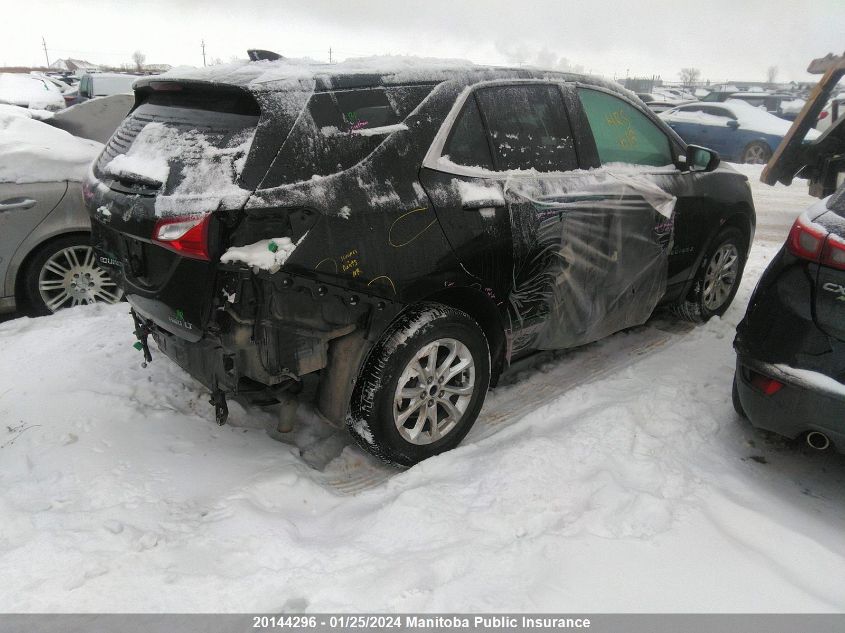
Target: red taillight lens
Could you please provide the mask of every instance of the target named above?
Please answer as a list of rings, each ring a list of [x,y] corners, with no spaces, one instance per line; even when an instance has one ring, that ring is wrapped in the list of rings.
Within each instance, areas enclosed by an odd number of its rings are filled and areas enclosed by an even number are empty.
[[[207,214],[201,217],[187,218],[170,218],[158,220],[155,225],[153,233],[153,241],[159,245],[187,257],[205,260],[210,260],[208,245],[208,228],[212,214]]]
[[[827,233],[822,227],[812,224],[806,216],[802,215],[796,220],[791,229],[787,241],[787,247],[788,251],[797,257],[817,262],[819,261],[822,249]]]
[[[826,110],[822,110],[818,117],[818,120],[821,120],[827,117],[829,114]]]
[[[781,390],[784,386],[784,384],[774,379],[755,372],[751,372],[751,385],[756,389],[760,391],[766,396],[770,396]]]
[[[821,261],[822,265],[830,266],[839,269],[845,270],[845,241],[835,235],[829,235],[822,252]]]

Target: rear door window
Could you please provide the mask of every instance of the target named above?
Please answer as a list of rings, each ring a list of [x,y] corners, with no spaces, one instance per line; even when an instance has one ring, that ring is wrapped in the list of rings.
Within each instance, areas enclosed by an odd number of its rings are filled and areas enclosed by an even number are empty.
[[[648,166],[665,166],[674,163],[668,136],[653,122],[632,105],[617,97],[601,91],[581,88],[577,91],[594,137],[599,157],[602,163],[624,163]]]
[[[486,134],[475,98],[472,94],[467,100],[460,115],[452,129],[444,150],[446,158],[456,164],[471,167],[480,167],[490,170],[494,169],[492,157]]]
[[[560,89],[555,85],[526,85],[499,86],[479,89],[476,94],[480,108],[486,121],[493,147],[496,170],[535,169],[539,171],[564,171],[578,168],[578,160],[572,133]]]

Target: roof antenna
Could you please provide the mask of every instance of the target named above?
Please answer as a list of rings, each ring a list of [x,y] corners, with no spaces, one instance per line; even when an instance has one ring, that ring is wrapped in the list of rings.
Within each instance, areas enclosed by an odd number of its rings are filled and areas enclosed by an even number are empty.
[[[264,60],[269,61],[274,61],[284,59],[286,59],[281,55],[272,51],[260,49],[248,49],[247,53],[251,61],[260,61]]]

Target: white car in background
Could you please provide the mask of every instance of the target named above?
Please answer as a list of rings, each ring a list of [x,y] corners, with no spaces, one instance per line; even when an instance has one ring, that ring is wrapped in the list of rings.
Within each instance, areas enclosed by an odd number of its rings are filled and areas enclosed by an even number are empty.
[[[0,73],[0,103],[18,106],[30,109],[43,110],[54,112],[63,109],[66,105],[60,89],[51,81],[39,76],[19,73]]]
[[[118,94],[133,94],[132,85],[140,76],[127,74],[115,73],[92,73],[83,75],[77,87],[78,93],[74,102],[75,104],[82,103],[92,98],[108,96]]]

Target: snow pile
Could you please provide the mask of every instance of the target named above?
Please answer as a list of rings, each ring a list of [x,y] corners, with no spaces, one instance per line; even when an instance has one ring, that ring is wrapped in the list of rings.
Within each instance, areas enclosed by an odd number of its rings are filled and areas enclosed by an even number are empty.
[[[55,111],[65,108],[65,103],[60,90],[47,80],[31,75],[11,73],[0,73],[0,103],[16,105],[26,108],[41,109]]]
[[[0,182],[22,183],[59,181],[63,180],[82,181],[89,166],[102,150],[102,144],[73,136],[67,132],[53,127],[41,121],[21,115],[18,109],[2,108],[0,112]]]
[[[54,117],[54,113],[47,110],[34,109],[22,107],[20,106],[0,103],[0,117],[7,116],[16,116],[25,118],[29,118],[41,121],[45,121]]]
[[[780,107],[782,112],[786,114],[798,114],[803,108],[806,103],[805,99],[798,98],[791,100],[786,100],[782,101]]]
[[[156,197],[155,207],[157,215],[203,213],[212,212],[222,203],[228,206],[236,206],[246,201],[249,192],[235,184],[242,170],[255,130],[246,130],[236,136],[223,146],[196,129],[186,130],[160,122],[148,122],[139,133],[126,153],[117,156],[103,167],[106,173],[119,178],[134,178],[153,185],[168,184],[168,191]],[[175,175],[170,172],[175,162],[183,167]]]
[[[162,156],[139,151],[134,153],[117,155],[105,166],[105,173],[120,178],[133,178],[142,180],[154,185],[160,185],[166,182],[169,172],[168,159]]]
[[[250,245],[228,248],[221,258],[221,263],[230,263],[241,262],[253,267],[272,272],[276,272],[294,251],[297,245],[287,237],[281,237],[258,241]]]

